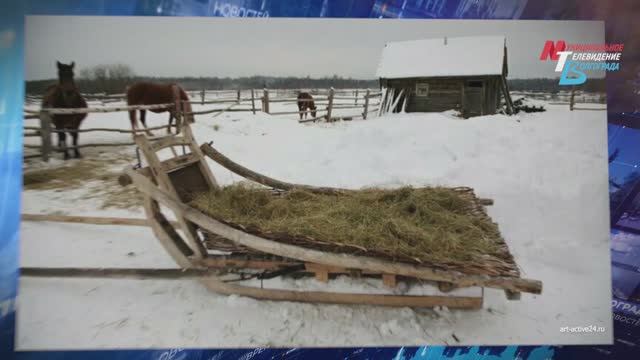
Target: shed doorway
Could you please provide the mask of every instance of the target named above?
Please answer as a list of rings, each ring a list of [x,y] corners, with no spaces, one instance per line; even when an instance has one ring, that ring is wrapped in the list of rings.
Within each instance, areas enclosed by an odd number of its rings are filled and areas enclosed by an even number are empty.
[[[479,116],[484,115],[483,110],[483,102],[485,89],[484,86],[485,84],[483,80],[466,80],[464,86],[464,102],[465,106],[464,117]]]

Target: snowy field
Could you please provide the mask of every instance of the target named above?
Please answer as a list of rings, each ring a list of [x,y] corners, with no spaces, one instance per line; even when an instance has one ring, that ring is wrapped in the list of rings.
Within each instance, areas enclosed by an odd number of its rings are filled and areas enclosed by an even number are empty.
[[[305,304],[263,301],[211,293],[195,281],[61,279],[25,278],[20,279],[16,348],[21,349],[70,349],[162,347],[271,347],[462,344],[611,344],[612,334],[608,209],[606,111],[569,111],[567,105],[547,105],[547,112],[511,116],[495,115],[462,120],[449,113],[398,114],[372,119],[301,125],[294,116],[241,113],[199,116],[192,128],[199,142],[213,141],[216,148],[238,163],[272,177],[296,183],[353,188],[366,186],[437,185],[474,187],[478,196],[495,199],[488,213],[498,224],[525,277],[543,281],[542,295],[522,294],[521,301],[508,301],[501,290],[486,289],[483,309],[474,311]],[[20,266],[59,267],[176,267],[148,229],[143,227],[22,222]],[[23,213],[54,213],[79,215],[144,217],[142,208],[102,208],[101,198],[87,195],[91,187],[102,185],[98,182],[65,191],[31,189],[23,193]],[[82,127],[129,128],[127,113],[89,114]],[[134,147],[82,149],[85,158],[109,159],[126,155],[134,162]],[[116,133],[83,133],[79,142],[131,141],[129,135]],[[211,168],[219,183],[229,184],[241,178],[210,161]],[[561,332],[562,326],[604,326],[605,332],[575,333]],[[360,289],[380,289],[379,283],[355,284],[342,278],[336,287]],[[59,155],[47,165],[31,161],[24,170],[62,166]],[[168,114],[148,114],[150,127],[166,124]],[[272,104],[271,111],[295,110],[295,103]],[[280,284],[313,288],[323,286],[310,279],[306,284]],[[113,161],[113,170],[121,169],[124,164]],[[37,138],[26,138],[29,143],[37,143]],[[194,110],[212,107],[195,105]],[[27,119],[26,125],[38,123]]]

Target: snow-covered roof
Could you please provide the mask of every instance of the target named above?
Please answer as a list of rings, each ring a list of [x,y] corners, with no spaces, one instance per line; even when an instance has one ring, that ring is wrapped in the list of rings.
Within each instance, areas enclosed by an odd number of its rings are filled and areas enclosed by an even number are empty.
[[[383,50],[376,74],[378,78],[398,78],[483,75],[501,75],[502,71],[506,40],[504,36],[476,36],[474,37],[453,37],[394,42],[388,42]]]

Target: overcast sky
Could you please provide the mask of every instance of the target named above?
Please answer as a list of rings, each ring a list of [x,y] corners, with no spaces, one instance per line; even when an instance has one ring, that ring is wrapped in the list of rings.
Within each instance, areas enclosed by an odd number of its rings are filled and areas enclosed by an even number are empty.
[[[205,76],[232,77],[257,75],[278,76],[305,76],[318,77],[336,75],[362,79],[373,79],[381,52],[386,42],[448,36],[503,35],[507,37],[509,78],[558,77],[553,71],[555,62],[537,60],[545,40],[563,39],[570,43],[604,43],[604,23],[599,21],[520,21],[440,20],[352,19],[202,18],[162,17],[28,16],[26,22],[26,80],[56,78],[55,60],[63,62],[76,61],[76,70],[99,64],[122,63],[129,64],[137,75],[160,76]]]

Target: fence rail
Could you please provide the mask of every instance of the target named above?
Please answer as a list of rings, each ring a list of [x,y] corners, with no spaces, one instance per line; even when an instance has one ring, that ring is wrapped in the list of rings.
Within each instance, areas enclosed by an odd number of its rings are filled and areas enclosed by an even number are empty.
[[[134,110],[145,110],[166,109],[176,106],[172,103],[165,103],[167,104],[147,105],[116,106],[103,107],[99,108],[44,108],[39,112],[47,112],[53,115],[85,114],[88,113],[99,113],[118,112]]]

